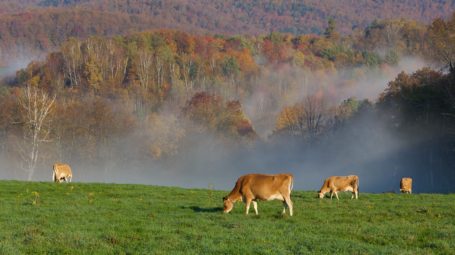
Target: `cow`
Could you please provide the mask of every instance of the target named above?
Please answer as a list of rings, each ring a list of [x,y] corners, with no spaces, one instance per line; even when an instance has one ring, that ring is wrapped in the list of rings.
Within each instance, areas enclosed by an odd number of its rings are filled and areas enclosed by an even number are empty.
[[[403,177],[400,182],[400,192],[405,193],[413,194],[412,193],[412,178],[408,177]]]
[[[336,197],[339,201],[338,195],[338,191],[351,191],[352,195],[351,199],[356,198],[354,199],[358,199],[358,192],[359,180],[358,176],[354,175],[351,175],[347,176],[332,176],[326,179],[319,192],[319,198],[324,198],[325,194],[330,191],[330,198],[332,199],[334,193]]]
[[[248,215],[251,203],[253,203],[255,214],[258,215],[257,204],[258,199],[264,201],[279,200],[283,201],[284,208],[282,212],[284,215],[286,211],[286,207],[288,207],[290,216],[293,216],[293,205],[290,196],[293,186],[293,174],[277,174],[273,175],[259,174],[248,174],[239,177],[232,191],[228,195],[223,198],[224,206],[224,213],[229,213],[233,208],[235,202],[242,201],[246,203],[246,207],[245,214]]]
[[[70,167],[68,164],[60,163],[55,163],[53,166],[53,181],[56,182],[60,183],[63,181],[67,182],[71,182],[72,176],[72,172]]]

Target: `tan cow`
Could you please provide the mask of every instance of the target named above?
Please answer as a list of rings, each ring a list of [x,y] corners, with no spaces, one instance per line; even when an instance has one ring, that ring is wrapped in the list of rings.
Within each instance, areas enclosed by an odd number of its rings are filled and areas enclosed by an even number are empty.
[[[293,205],[290,196],[293,186],[293,178],[292,174],[278,174],[274,175],[256,174],[248,174],[239,177],[232,191],[227,196],[223,198],[224,204],[224,213],[229,213],[233,208],[236,201],[244,201],[246,204],[246,209],[245,214],[248,214],[251,202],[252,201],[256,216],[258,214],[257,205],[257,200],[282,200],[284,205],[283,214],[285,213],[287,206],[291,217],[293,214]]]
[[[400,192],[405,193],[413,194],[412,193],[412,178],[408,177],[403,177],[400,182]]]
[[[351,199],[355,197],[357,200],[358,198],[358,192],[359,180],[358,176],[354,175],[351,175],[347,176],[332,176],[326,179],[319,192],[319,198],[323,198],[327,192],[330,192],[330,198],[332,199],[334,193],[336,197],[338,200],[338,192],[341,191],[351,191],[352,195]]]
[[[55,163],[53,166],[53,181],[61,183],[63,181],[67,182],[71,182],[72,176],[72,172],[70,167],[68,164],[60,163]]]

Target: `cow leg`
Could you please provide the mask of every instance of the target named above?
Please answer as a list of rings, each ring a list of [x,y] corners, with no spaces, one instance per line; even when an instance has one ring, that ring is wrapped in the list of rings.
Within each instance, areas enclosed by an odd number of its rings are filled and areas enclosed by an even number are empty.
[[[286,209],[287,205],[285,201],[283,201],[283,208],[284,206],[282,213],[283,214],[287,213],[286,212]]]
[[[337,200],[339,200],[338,194],[337,193],[339,192],[335,192],[335,197],[336,195]]]
[[[258,215],[257,202],[256,201],[252,201],[254,210],[255,210],[255,214]]]
[[[293,206],[292,202],[290,198],[290,196],[286,196],[288,197],[285,197],[285,202],[287,206],[289,209],[290,216],[294,215],[293,214]]]
[[[245,214],[248,215],[250,207],[250,205],[252,201],[252,199],[247,198],[246,201],[246,209]]]
[[[358,199],[358,190],[356,190],[355,193],[355,199]]]

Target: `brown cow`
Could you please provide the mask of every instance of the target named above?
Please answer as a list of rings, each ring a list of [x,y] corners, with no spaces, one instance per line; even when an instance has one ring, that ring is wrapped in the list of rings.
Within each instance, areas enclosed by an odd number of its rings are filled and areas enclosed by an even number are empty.
[[[400,192],[405,193],[413,194],[412,193],[412,178],[408,177],[403,177],[400,182]]]
[[[332,199],[334,193],[336,197],[338,200],[338,192],[341,191],[351,191],[352,195],[351,199],[355,198],[358,199],[358,192],[359,180],[358,176],[354,175],[351,175],[347,176],[332,176],[326,179],[319,192],[319,198],[323,198],[327,192],[330,192],[330,198]]]
[[[55,163],[53,166],[53,181],[61,183],[63,181],[67,182],[71,182],[72,176],[72,172],[70,167],[68,164],[60,163]]]
[[[239,177],[232,191],[227,196],[223,198],[224,204],[224,213],[229,213],[233,208],[236,201],[244,201],[246,204],[246,209],[245,214],[248,214],[251,202],[252,201],[256,216],[258,214],[257,205],[257,200],[273,200],[277,199],[283,201],[284,206],[283,213],[284,214],[287,206],[291,217],[293,214],[293,205],[290,196],[293,185],[293,178],[292,174],[278,174],[274,175],[256,174],[248,174]]]

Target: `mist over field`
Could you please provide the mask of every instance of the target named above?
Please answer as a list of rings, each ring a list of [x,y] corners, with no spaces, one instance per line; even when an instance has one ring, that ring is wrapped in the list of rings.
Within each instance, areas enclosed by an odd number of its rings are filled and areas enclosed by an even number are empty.
[[[385,72],[364,69],[361,76],[355,76],[356,70],[344,70],[318,80],[312,73],[299,70],[286,70],[282,72],[272,73],[259,79],[268,82],[281,81],[286,83],[299,84],[295,93],[291,93],[287,101],[279,101],[277,95],[263,93],[260,88],[241,102],[248,117],[251,116],[253,126],[261,136],[259,140],[246,146],[226,142],[208,131],[189,135],[183,138],[184,142],[176,154],[158,160],[146,159],[136,159],[131,161],[101,160],[91,164],[76,160],[67,162],[72,166],[74,174],[73,181],[80,182],[135,183],[196,188],[231,189],[239,176],[248,173],[276,173],[285,172],[292,173],[295,177],[294,188],[300,190],[318,190],[327,176],[357,174],[360,179],[360,190],[364,192],[398,192],[401,177],[410,176],[414,178],[415,192],[444,191],[435,187],[424,169],[419,168],[418,155],[412,155],[412,146],[420,146],[426,142],[424,137],[412,140],[408,140],[392,135],[374,114],[361,116],[343,130],[309,145],[302,145],[298,140],[286,138],[272,141],[269,136],[274,132],[274,122],[282,107],[295,103],[307,96],[322,95],[325,99],[327,105],[336,106],[347,98],[368,99],[374,103],[380,94],[385,90],[389,81],[402,71],[410,73],[428,65],[418,58],[405,58],[392,69]],[[134,154],[138,151],[134,134],[129,137],[118,137],[113,139],[112,147],[101,149],[117,155]],[[1,179],[24,179],[23,173],[10,164],[4,157],[1,165]],[[34,180],[43,181],[51,181],[52,167],[50,162],[47,168],[41,167],[35,173]],[[347,85],[343,83],[346,79],[343,74],[353,75],[351,82]],[[174,129],[185,124],[174,122]],[[140,130],[130,130],[129,134],[140,133]],[[162,112],[163,117],[170,113]],[[363,68],[356,68],[358,73]]]

